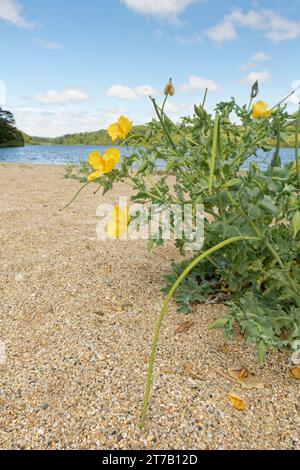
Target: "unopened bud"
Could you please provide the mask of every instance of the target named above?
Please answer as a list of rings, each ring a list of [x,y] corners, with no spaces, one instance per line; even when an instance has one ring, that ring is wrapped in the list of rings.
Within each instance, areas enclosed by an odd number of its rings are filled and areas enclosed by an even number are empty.
[[[257,80],[253,85],[252,87],[251,94],[251,99],[252,99],[256,98],[259,92],[259,85]]]
[[[200,104],[199,106],[195,105],[194,107],[195,115],[196,113],[197,117],[202,118],[206,115],[206,112],[202,106]]]
[[[172,81],[171,77],[170,79],[164,90],[164,93],[167,97],[168,95],[170,96],[174,96],[175,92],[175,89],[172,82]]]

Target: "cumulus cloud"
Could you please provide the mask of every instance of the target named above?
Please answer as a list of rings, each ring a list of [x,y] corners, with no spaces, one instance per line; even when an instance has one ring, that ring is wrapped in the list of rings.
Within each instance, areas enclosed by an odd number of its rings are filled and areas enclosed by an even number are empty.
[[[153,16],[165,18],[173,20],[190,5],[200,0],[121,0],[121,3],[125,4],[130,9],[141,14],[151,15]]]
[[[201,90],[205,90],[206,88],[210,91],[217,91],[219,88],[218,84],[212,80],[208,79],[198,76],[194,75],[190,75],[187,83],[182,85],[180,90],[184,93],[192,94],[196,93]]]
[[[121,85],[116,84],[111,86],[106,92],[107,96],[116,98],[121,100],[130,101],[136,101],[143,97],[151,95],[155,96],[160,93],[153,87],[148,85],[144,85],[133,88],[127,86]]]
[[[257,64],[257,62],[262,62],[269,61],[271,58],[264,52],[260,51],[252,56],[250,62],[245,63],[240,66],[240,70],[245,71],[256,68]]]
[[[242,84],[251,85],[257,81],[259,81],[261,83],[268,83],[271,79],[272,77],[269,71],[268,70],[265,70],[261,71],[254,71],[250,73],[244,78],[242,79],[240,83]]]
[[[35,96],[35,100],[47,104],[73,104],[85,101],[88,97],[87,93],[81,89],[77,88],[67,88],[60,91],[54,90],[50,90],[43,94],[39,94]]]
[[[262,61],[260,62],[268,61],[270,60],[270,56],[265,53],[266,52],[261,51],[257,53],[252,56],[252,60],[255,61]]]
[[[253,31],[261,31],[269,39],[274,42],[278,42],[295,39],[300,37],[300,23],[286,18],[271,9],[251,10],[243,12],[242,10],[237,8],[232,10],[232,12],[224,17],[220,23],[214,26],[207,31],[206,34],[210,39],[217,43],[222,43],[236,39],[237,35],[237,28],[241,27],[249,29]],[[263,59],[255,59],[259,61]]]
[[[18,27],[25,28],[29,28],[33,27],[33,23],[29,22],[24,16],[22,12],[22,7],[17,0],[0,0],[0,21],[1,19],[13,24]]]
[[[55,137],[72,133],[94,131],[107,128],[109,124],[116,121],[120,115],[127,115],[128,111],[123,108],[111,108],[92,112],[83,110],[70,112],[63,106],[51,108],[37,107],[11,107],[15,117],[18,127],[28,134],[43,137]]]
[[[63,45],[55,41],[47,41],[43,39],[39,38],[35,38],[34,37],[33,42],[47,49],[54,50],[62,49],[63,47]]]

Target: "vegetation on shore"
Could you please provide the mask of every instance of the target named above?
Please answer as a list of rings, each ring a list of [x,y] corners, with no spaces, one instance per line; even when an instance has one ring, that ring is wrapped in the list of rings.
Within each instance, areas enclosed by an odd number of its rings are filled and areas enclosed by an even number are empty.
[[[0,148],[7,147],[20,147],[24,146],[24,139],[22,134],[16,127],[14,118],[12,113],[8,111],[4,110],[0,107]]]

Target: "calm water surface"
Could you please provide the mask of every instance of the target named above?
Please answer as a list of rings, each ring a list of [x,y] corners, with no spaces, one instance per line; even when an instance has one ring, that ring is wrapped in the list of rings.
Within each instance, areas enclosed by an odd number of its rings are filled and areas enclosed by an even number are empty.
[[[64,165],[68,163],[77,164],[84,160],[86,160],[91,152],[97,150],[103,153],[108,147],[90,146],[84,146],[80,145],[72,146],[67,146],[60,145],[56,146],[29,146],[18,148],[0,148],[0,162],[36,164]],[[294,149],[290,148],[282,148],[281,153],[282,162],[287,163],[294,160]],[[266,153],[260,152],[258,160],[262,165],[266,169],[272,157],[273,151]],[[123,156],[126,156],[126,149],[121,149]]]

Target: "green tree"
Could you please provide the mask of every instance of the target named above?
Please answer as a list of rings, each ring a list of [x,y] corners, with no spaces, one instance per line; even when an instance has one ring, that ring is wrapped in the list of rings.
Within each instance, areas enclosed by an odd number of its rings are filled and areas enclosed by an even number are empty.
[[[13,114],[9,111],[3,110],[0,106],[0,147],[13,147],[24,146],[24,140],[23,136],[19,130],[18,132]]]

